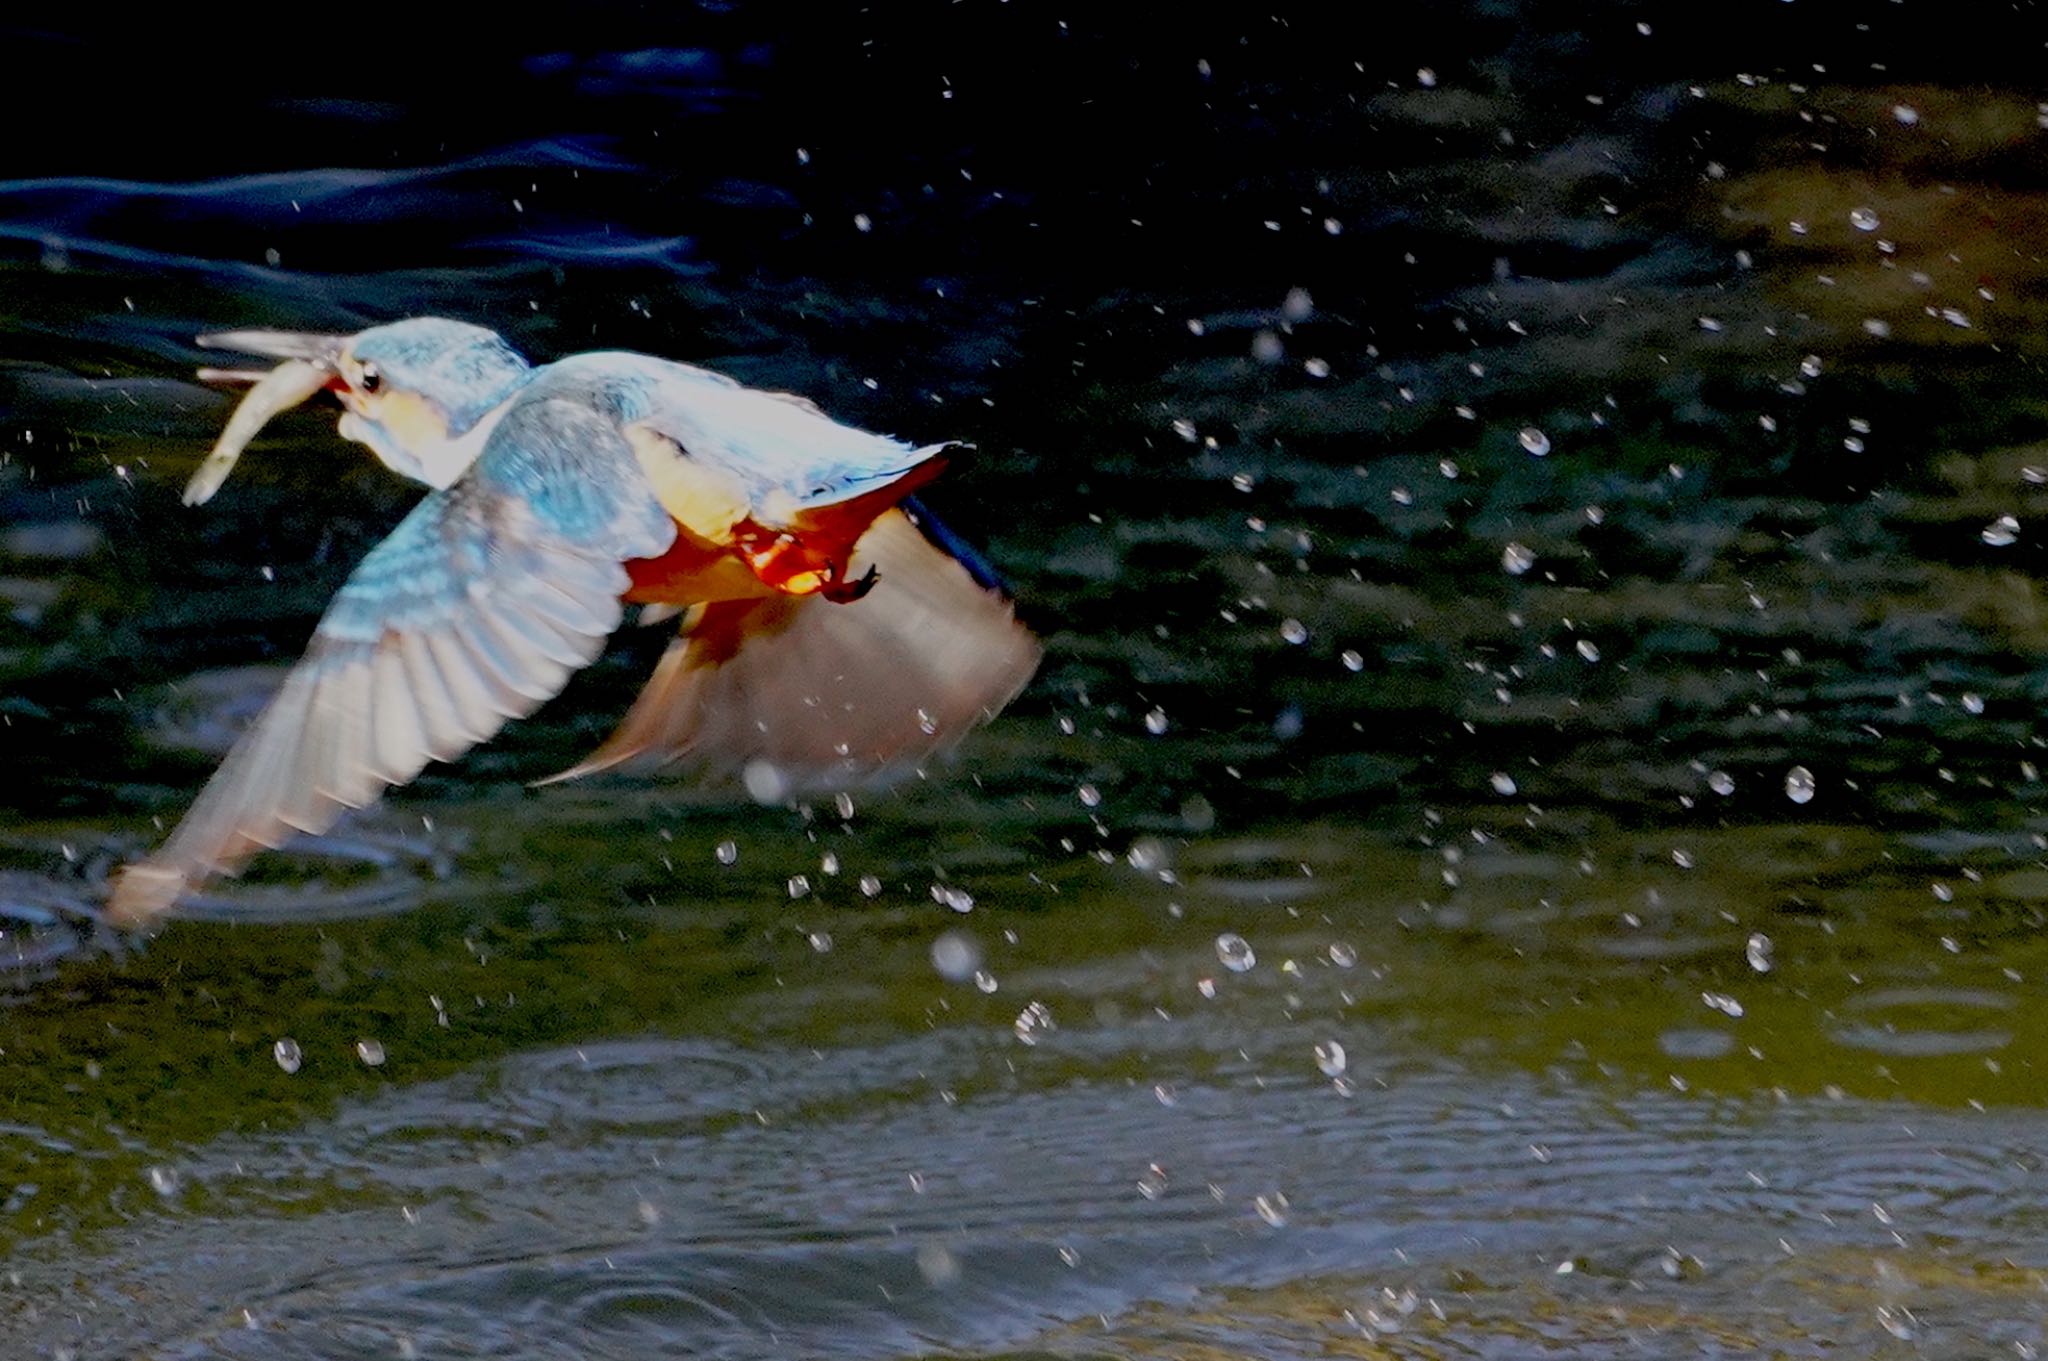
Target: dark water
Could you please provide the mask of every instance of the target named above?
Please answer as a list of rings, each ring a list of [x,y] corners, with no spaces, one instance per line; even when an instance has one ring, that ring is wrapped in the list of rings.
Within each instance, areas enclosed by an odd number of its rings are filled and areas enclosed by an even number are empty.
[[[810,18],[745,4],[654,15],[587,6],[548,31],[346,12],[259,66],[183,12],[140,28],[0,27],[0,808],[7,989],[0,1007],[0,1353],[72,1357],[2034,1355],[2048,1343],[2046,602],[2048,23],[2036,8],[1496,4],[1351,17],[1249,13],[1216,27],[979,4]],[[930,499],[1007,576],[1049,656],[1027,695],[922,783],[796,809],[660,782],[526,790],[607,732],[663,640],[630,636],[542,716],[302,853],[276,856],[146,943],[95,926],[97,885],[173,820],[345,573],[412,499],[312,410],[282,419],[203,512],[176,501],[228,404],[191,380],[196,332],[246,324],[336,330],[432,311],[489,323],[537,358],[598,346],[644,349],[804,393],[863,426],[978,446]]]

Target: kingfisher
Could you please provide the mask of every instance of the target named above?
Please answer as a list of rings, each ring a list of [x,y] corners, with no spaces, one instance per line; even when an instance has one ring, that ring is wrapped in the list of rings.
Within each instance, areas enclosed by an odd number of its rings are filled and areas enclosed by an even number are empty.
[[[247,329],[201,337],[201,345],[281,361],[273,369],[202,369],[202,378],[251,386],[184,492],[187,505],[208,500],[270,418],[325,391],[340,400],[340,432],[394,471],[431,489],[341,585],[302,656],[161,847],[116,875],[107,912],[118,924],[147,924],[204,881],[297,833],[316,835],[437,761],[451,761],[559,693],[638,604],[642,619],[680,615],[681,627],[617,729],[591,756],[552,780],[688,759],[742,773],[758,798],[851,784],[921,762],[1006,706],[1035,672],[1041,649],[971,549],[907,513],[903,500],[945,468],[952,445],[917,446],[839,423],[802,396],[750,388],[714,371],[626,351],[591,352],[533,366],[491,329],[443,318],[411,318],[345,336]]]

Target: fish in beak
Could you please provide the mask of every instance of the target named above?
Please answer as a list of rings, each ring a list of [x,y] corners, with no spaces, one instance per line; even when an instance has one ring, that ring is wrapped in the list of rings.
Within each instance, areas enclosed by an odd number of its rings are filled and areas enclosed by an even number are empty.
[[[300,404],[338,380],[339,356],[349,337],[261,330],[242,330],[198,337],[201,346],[283,359],[283,363],[266,373],[239,369],[200,369],[201,381],[252,384],[215,445],[190,478],[183,492],[183,503],[193,507],[210,500],[231,473],[241,453],[269,421],[279,413]]]

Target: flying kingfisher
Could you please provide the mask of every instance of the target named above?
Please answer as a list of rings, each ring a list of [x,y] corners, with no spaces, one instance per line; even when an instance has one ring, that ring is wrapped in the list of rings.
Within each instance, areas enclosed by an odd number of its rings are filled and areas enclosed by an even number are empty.
[[[589,758],[554,779],[687,757],[746,772],[755,791],[834,787],[924,759],[1003,707],[1032,676],[1041,650],[971,554],[935,545],[898,504],[945,467],[948,446],[915,447],[833,421],[805,398],[749,388],[708,370],[629,352],[593,352],[534,367],[491,330],[443,318],[412,318],[345,336],[243,330],[201,338],[202,345],[284,361],[271,371],[202,370],[202,377],[254,384],[184,492],[189,505],[209,498],[268,419],[326,390],[344,407],[339,430],[395,471],[433,488],[342,584],[303,655],[164,845],[116,877],[108,913],[120,923],[148,922],[201,882],[298,832],[317,834],[437,760],[450,761],[557,694],[622,622],[626,603],[683,616],[681,630],[617,730]]]

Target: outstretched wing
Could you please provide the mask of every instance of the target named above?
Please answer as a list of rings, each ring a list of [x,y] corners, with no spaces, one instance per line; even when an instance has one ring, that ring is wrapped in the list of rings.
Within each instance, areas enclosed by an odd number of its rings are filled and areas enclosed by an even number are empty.
[[[999,711],[1030,680],[1041,650],[1001,595],[980,585],[955,558],[930,543],[899,509],[878,517],[854,549],[853,576],[877,569],[875,588],[856,602],[838,603],[814,596],[724,601],[707,604],[668,651],[619,728],[589,759],[553,778],[566,779],[624,765],[653,765],[688,758],[731,770],[764,760],[793,788],[832,788],[921,761]]]
[[[613,424],[578,402],[524,399],[499,422],[476,465],[452,487],[427,496],[349,577],[319,624],[308,650],[165,844],[149,859],[122,872],[110,897],[110,915],[128,923],[154,917],[210,873],[233,873],[248,856],[297,832],[322,833],[347,808],[361,807],[415,776],[429,760],[451,760],[559,692],[573,672],[593,660],[621,619],[626,559],[664,552],[675,532]]]

